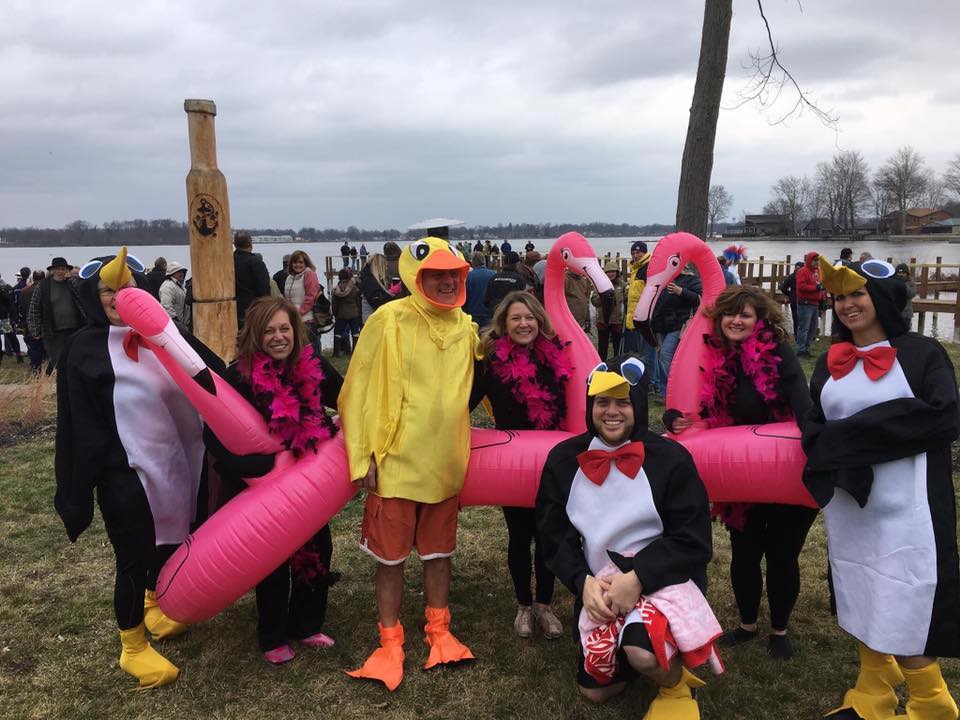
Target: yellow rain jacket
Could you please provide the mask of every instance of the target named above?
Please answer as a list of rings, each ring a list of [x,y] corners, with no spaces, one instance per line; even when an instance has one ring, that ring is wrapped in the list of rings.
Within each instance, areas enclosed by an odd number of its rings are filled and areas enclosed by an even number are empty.
[[[470,451],[469,400],[478,341],[477,327],[461,309],[465,295],[465,277],[469,266],[445,239],[427,238],[413,243],[401,253],[399,273],[411,296],[385,304],[370,316],[360,335],[338,400],[352,479],[366,476],[371,455],[377,460],[377,494],[383,497],[398,497],[426,503],[437,503],[456,495],[462,487]],[[441,307],[427,299],[420,286],[420,274],[423,269],[457,269],[461,277],[457,304]]]
[[[639,260],[635,263],[631,261],[628,265],[628,277],[627,300],[625,316],[625,329],[630,330],[636,329],[634,327],[633,313],[646,284],[645,279],[638,279],[637,276],[640,270],[646,268],[651,258],[650,252],[643,254]]]

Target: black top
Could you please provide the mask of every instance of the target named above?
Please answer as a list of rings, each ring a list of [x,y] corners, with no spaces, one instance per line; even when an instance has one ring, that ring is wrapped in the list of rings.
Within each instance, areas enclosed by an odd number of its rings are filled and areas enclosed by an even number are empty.
[[[500,303],[511,291],[522,291],[526,289],[526,281],[520,274],[512,270],[501,270],[489,279],[485,293],[484,303],[492,315]]]
[[[811,381],[812,406],[803,429],[802,446],[808,458],[803,480],[814,498],[822,508],[832,498],[835,486],[844,488],[864,507],[869,496],[873,481],[872,465],[924,453],[944,453],[949,466],[950,445],[960,434],[960,408],[955,372],[947,353],[936,340],[910,333],[890,339],[890,345],[897,349],[897,359],[915,397],[893,399],[876,404],[842,420],[826,421],[820,400],[822,390],[829,378],[825,353],[818,359]]]
[[[474,379],[469,406],[471,410],[477,406],[486,395],[491,405],[494,414],[495,428],[503,430],[532,430],[536,428],[527,415],[527,405],[517,400],[514,395],[512,387],[502,382],[494,373],[488,362],[479,361],[475,363]],[[557,401],[558,417],[562,421],[566,414],[565,388],[557,382],[552,372],[542,366],[538,366],[537,379],[542,385],[555,388]]]
[[[712,538],[707,494],[690,455],[680,444],[647,431],[642,440],[645,447],[644,471],[648,479],[654,503],[663,525],[663,534],[631,558],[625,558],[616,553],[609,553],[612,560],[622,572],[635,571],[646,594],[667,586],[693,580],[706,595],[708,563],[712,555]],[[594,436],[588,432],[561,442],[547,456],[536,501],[536,513],[540,547],[548,566],[580,602],[584,582],[590,571],[580,534],[569,518],[566,508],[575,475],[578,469],[577,454],[586,451]]]
[[[244,478],[260,477],[271,471],[274,465],[274,454],[253,454],[241,456],[230,453],[208,426],[204,429],[204,441],[208,450],[215,459],[215,467],[227,491],[227,500],[245,487]],[[324,406],[336,409],[338,396],[343,384],[343,377],[321,354],[320,361],[324,378],[320,388]],[[267,415],[254,401],[253,392],[249,382],[244,378],[235,362],[223,372],[222,377],[244,397],[249,403],[263,414]]]
[[[261,258],[251,252],[237,249],[233,254],[235,270],[236,301],[238,324],[242,325],[246,310],[255,299],[270,295],[270,276],[266,267]]]
[[[779,367],[780,379],[778,389],[778,405],[785,409],[789,408],[801,429],[812,403],[806,378],[793,349],[788,343],[779,342],[774,352],[782,359]],[[757,390],[751,378],[745,372],[738,361],[736,378],[733,393],[727,397],[726,410],[732,420],[732,425],[759,425],[777,421],[772,407]],[[680,417],[681,413],[674,409],[669,409],[661,416],[665,428],[671,429],[673,421]],[[706,411],[702,410],[700,415],[706,420]]]
[[[679,295],[666,290],[662,294],[655,307],[651,321],[651,329],[657,333],[668,333],[680,330],[689,318],[692,311],[698,307],[702,290],[702,283],[700,277],[693,275],[681,274],[673,281],[683,290]]]

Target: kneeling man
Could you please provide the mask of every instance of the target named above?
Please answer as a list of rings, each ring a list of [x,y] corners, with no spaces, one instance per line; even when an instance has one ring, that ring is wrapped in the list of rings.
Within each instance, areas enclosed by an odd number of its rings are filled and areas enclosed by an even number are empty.
[[[647,384],[642,363],[633,355],[622,355],[598,366],[589,377],[587,405],[587,432],[558,444],[547,457],[535,508],[542,546],[548,565],[576,597],[581,647],[577,679],[582,695],[600,703],[621,692],[627,681],[639,674],[653,681],[660,689],[644,717],[648,720],[691,720],[701,717],[691,690],[705,684],[688,670],[708,661],[716,673],[723,669],[713,643],[722,631],[705,599],[707,564],[713,554],[707,495],[690,455],[682,446],[647,430]]]

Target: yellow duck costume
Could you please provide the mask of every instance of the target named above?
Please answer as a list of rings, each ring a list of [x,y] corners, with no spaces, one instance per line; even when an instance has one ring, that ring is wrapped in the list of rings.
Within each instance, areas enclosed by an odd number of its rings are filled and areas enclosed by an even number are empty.
[[[462,487],[470,452],[469,396],[478,341],[476,324],[460,309],[465,299],[465,280],[469,267],[462,255],[445,240],[429,237],[412,243],[401,254],[398,272],[411,295],[380,307],[366,322],[350,364],[338,403],[352,478],[366,477],[372,456],[377,464],[376,494],[383,498],[400,498],[434,505],[457,495]],[[403,678],[403,628],[399,625],[381,629],[381,645],[360,669],[347,673],[352,676],[381,680],[393,691]],[[449,632],[449,609],[426,607],[426,643],[432,648],[426,667],[473,658],[471,652]],[[424,270],[456,270],[461,274],[456,302],[446,306],[427,297],[420,278]]]

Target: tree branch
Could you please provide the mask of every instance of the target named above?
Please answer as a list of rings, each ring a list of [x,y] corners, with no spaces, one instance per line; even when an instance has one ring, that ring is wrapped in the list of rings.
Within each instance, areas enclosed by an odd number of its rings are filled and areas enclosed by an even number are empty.
[[[768,109],[773,107],[784,92],[785,88],[794,90],[797,97],[791,108],[770,124],[780,124],[795,114],[799,115],[805,110],[812,112],[824,125],[836,131],[839,118],[832,110],[821,109],[802,89],[792,74],[779,60],[779,49],[776,44],[762,4],[762,0],[757,0],[759,12],[765,26],[769,48],[769,54],[750,53],[751,63],[744,68],[753,68],[753,75],[743,90],[739,93],[740,101],[728,109],[736,109],[751,102],[757,102],[761,108]],[[802,13],[802,5],[798,4]]]

